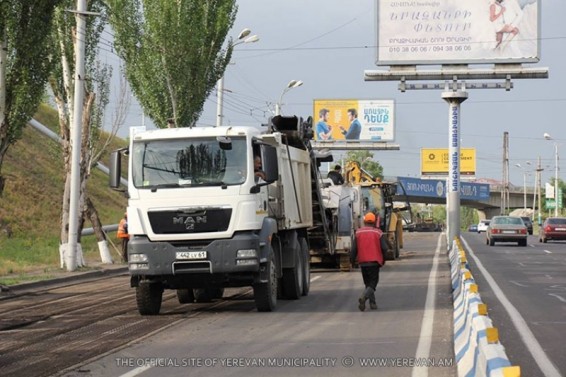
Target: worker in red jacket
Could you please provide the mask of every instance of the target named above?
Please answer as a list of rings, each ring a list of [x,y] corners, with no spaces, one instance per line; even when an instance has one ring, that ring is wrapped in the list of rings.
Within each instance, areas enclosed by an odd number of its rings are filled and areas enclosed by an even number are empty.
[[[380,269],[384,264],[384,254],[388,249],[387,242],[381,230],[376,225],[376,217],[374,213],[369,212],[364,217],[364,226],[360,228],[356,231],[354,244],[351,255],[352,264],[357,261],[360,266],[365,288],[358,301],[359,303],[358,307],[360,311],[365,311],[366,301],[369,300],[371,309],[376,310],[377,306],[375,298],[375,292],[379,279],[379,273]]]

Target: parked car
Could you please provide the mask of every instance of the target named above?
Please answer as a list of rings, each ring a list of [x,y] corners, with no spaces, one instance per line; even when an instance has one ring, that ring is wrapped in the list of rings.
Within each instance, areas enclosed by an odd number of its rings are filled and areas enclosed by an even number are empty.
[[[478,231],[478,227],[477,224],[472,224],[468,227],[468,231],[471,232],[476,232]]]
[[[490,220],[482,220],[478,223],[477,228],[477,233],[486,232],[488,227],[490,224]]]
[[[522,216],[521,218],[526,226],[528,231],[528,234],[531,235],[533,234],[533,223],[530,217],[524,217]]]
[[[527,228],[521,218],[516,216],[493,216],[486,232],[486,245],[494,246],[495,242],[517,242],[519,246],[527,246],[527,237],[528,233]]]
[[[550,217],[545,220],[539,231],[539,242],[543,242],[545,243],[549,240],[566,240],[566,218],[562,217]]]

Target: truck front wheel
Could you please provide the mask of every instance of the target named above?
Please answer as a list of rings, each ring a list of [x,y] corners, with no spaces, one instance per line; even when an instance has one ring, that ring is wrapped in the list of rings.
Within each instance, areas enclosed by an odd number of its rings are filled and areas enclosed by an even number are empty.
[[[255,303],[256,307],[259,312],[270,312],[275,309],[277,302],[278,280],[276,271],[276,267],[274,255],[272,251],[270,251],[268,260],[264,267],[268,272],[268,277],[267,282],[257,283],[253,285]]]
[[[155,315],[159,314],[160,309],[162,300],[163,288],[162,283],[157,283],[145,281],[141,281],[136,288],[136,299],[138,310],[141,315]]]
[[[193,303],[195,299],[193,291],[193,289],[177,289],[177,297],[180,304]]]

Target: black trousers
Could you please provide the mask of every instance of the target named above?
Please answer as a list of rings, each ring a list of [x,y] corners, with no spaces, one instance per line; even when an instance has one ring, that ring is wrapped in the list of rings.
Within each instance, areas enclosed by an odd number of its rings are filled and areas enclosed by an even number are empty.
[[[375,263],[368,263],[360,264],[363,280],[366,288],[371,288],[375,291],[379,280],[379,276],[380,266],[377,262]]]
[[[121,238],[122,242],[122,257],[125,262],[128,262],[127,246],[128,244],[129,238]]]

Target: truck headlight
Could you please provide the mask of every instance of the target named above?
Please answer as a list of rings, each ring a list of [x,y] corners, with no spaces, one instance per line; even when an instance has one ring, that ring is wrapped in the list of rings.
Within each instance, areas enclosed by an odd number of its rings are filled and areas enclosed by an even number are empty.
[[[144,262],[148,262],[148,258],[146,254],[132,254],[128,256],[129,262],[134,263]]]
[[[258,263],[256,259],[242,259],[236,261],[236,265],[240,266],[249,265],[257,265]]]
[[[257,251],[254,249],[242,249],[237,251],[237,258],[257,258]]]
[[[148,263],[130,263],[129,265],[129,269],[132,270],[145,270],[149,269],[149,267]]]

